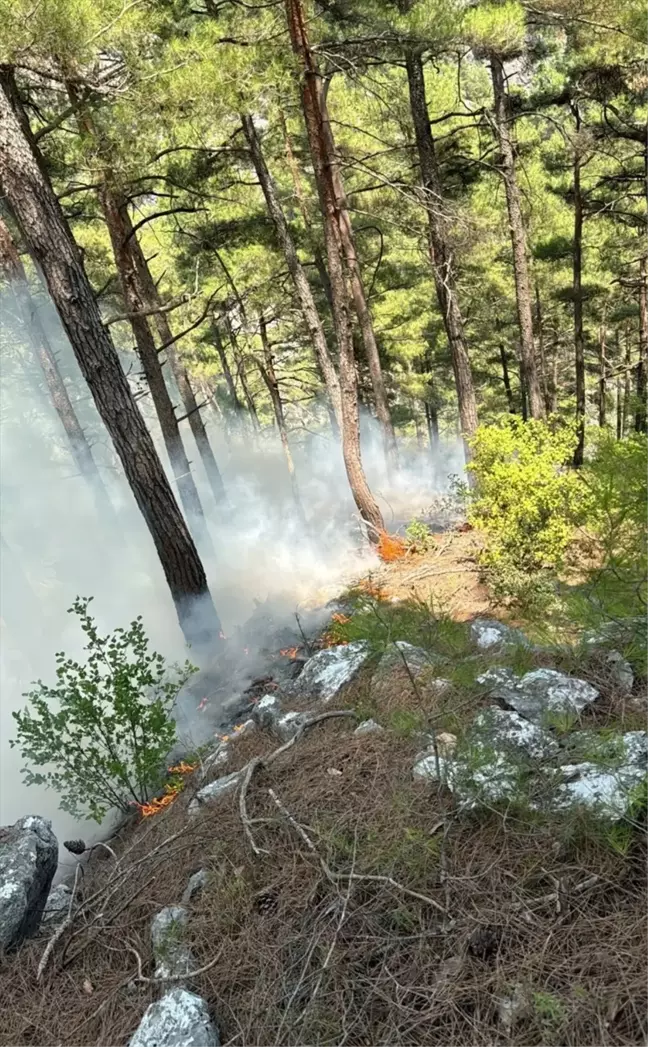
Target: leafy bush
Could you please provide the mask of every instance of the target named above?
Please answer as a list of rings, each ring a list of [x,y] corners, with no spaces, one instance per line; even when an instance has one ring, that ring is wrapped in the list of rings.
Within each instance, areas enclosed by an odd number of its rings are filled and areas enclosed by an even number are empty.
[[[496,600],[512,603],[530,612],[547,610],[556,600],[555,572],[563,565],[566,550],[572,538],[575,524],[584,518],[587,500],[578,476],[567,464],[572,456],[576,440],[575,427],[554,425],[534,420],[524,423],[520,417],[507,416],[496,424],[479,428],[472,442],[473,457],[469,465],[475,484],[467,495],[469,521],[487,536],[488,544],[481,558],[485,578]]]
[[[581,479],[586,495],[588,513],[584,528],[584,549],[594,565],[586,571],[586,582],[581,594],[590,604],[592,615],[600,620],[646,615],[646,586],[648,575],[647,539],[648,471],[648,445],[644,436],[635,434],[621,441],[616,441],[611,433],[601,432],[598,437],[595,453],[582,471]]]
[[[433,537],[429,527],[422,520],[412,519],[405,529],[405,536],[411,550],[422,553],[427,551],[429,547],[433,544]]]
[[[57,652],[56,685],[50,688],[40,680],[34,690],[25,694],[32,706],[12,714],[17,724],[17,737],[10,744],[19,747],[25,760],[45,771],[23,770],[26,782],[56,788],[61,794],[60,808],[80,817],[88,815],[100,823],[110,808],[126,811],[134,804],[143,804],[164,779],[164,761],[175,741],[175,726],[169,711],[180,688],[196,669],[187,662],[183,667],[171,666],[171,676],[161,655],[150,651],[140,616],[126,629],[118,628],[111,634],[101,637],[88,610],[90,599],[77,598],[68,612],[76,614],[87,640],[85,665]]]

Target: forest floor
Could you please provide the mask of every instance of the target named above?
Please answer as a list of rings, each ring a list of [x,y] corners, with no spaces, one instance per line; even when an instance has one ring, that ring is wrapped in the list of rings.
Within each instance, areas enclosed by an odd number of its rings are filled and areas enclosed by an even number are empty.
[[[383,693],[385,731],[357,737],[352,731],[372,700],[370,675],[364,673],[335,706],[352,714],[318,723],[270,766],[255,765],[247,787],[245,810],[234,791],[190,817],[187,806],[204,781],[199,767],[187,776],[184,790],[169,808],[151,818],[133,818],[111,842],[114,856],[99,847],[88,862],[79,893],[87,908],[62,937],[40,982],[36,976],[47,938],[33,939],[0,968],[0,991],[4,1003],[0,1045],[126,1045],[161,986],[152,977],[151,919],[163,906],[179,904],[191,873],[205,869],[207,885],[187,903],[193,976],[188,985],[206,999],[224,1044],[410,1045],[631,1045],[646,1043],[645,846],[641,831],[601,830],[586,819],[549,818],[510,808],[459,814],[448,790],[412,778],[412,766],[421,747],[416,700],[401,687]],[[467,530],[438,535],[429,552],[377,568],[365,584],[379,586],[385,607],[431,597],[458,621],[489,611],[476,571],[477,537]],[[640,728],[646,719],[614,687],[595,661],[579,667],[579,674],[600,686],[602,696],[587,726]],[[238,770],[275,751],[280,743],[270,730],[243,732],[213,777]]]

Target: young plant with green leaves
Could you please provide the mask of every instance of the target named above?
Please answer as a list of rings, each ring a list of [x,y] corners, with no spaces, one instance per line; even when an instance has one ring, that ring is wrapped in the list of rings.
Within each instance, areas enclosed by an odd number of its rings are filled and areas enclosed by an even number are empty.
[[[76,615],[87,641],[85,663],[57,652],[56,685],[48,686],[41,681],[25,696],[31,704],[13,714],[18,732],[10,744],[19,748],[28,765],[23,771],[26,783],[52,787],[61,794],[60,808],[78,817],[89,817],[100,823],[112,807],[126,813],[132,806],[145,803],[165,779],[165,760],[175,741],[176,728],[170,712],[179,690],[196,668],[190,664],[167,667],[163,656],[150,650],[141,617],[103,637],[88,611],[90,599],[77,597],[69,612]]]

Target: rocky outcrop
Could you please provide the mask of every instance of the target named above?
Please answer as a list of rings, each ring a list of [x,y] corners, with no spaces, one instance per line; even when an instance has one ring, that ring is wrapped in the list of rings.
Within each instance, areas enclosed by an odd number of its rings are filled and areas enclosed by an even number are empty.
[[[526,719],[539,724],[553,723],[559,718],[576,716],[599,697],[599,691],[587,682],[552,669],[540,668],[527,673],[520,679],[509,669],[492,669],[478,678],[478,683],[489,687],[493,697],[500,699]]]
[[[59,883],[56,887],[51,890],[48,897],[42,917],[41,927],[54,928],[60,923],[67,918],[69,912],[72,899],[72,890],[66,883]]]
[[[478,648],[483,651],[508,646],[530,646],[529,642],[523,633],[495,619],[477,618],[471,622],[470,628],[471,638]]]
[[[136,1032],[130,1041],[129,1047],[219,1047],[220,1039],[218,1031],[210,1017],[207,1005],[203,998],[182,988],[177,988],[168,992],[158,1001],[149,1006]]]
[[[336,699],[345,688],[352,682],[371,656],[371,646],[364,640],[352,643],[327,648],[316,653],[305,664],[301,673],[287,691],[290,696],[298,700],[318,701],[328,703]]]
[[[433,698],[451,686],[448,680],[438,678],[433,657],[423,649],[403,641],[397,641],[390,645],[380,659],[372,675],[371,690],[373,700],[380,706],[388,706],[395,696],[404,693],[409,693],[424,700]]]
[[[38,816],[31,815],[21,819],[12,826],[0,828],[0,950],[6,950],[16,946],[27,936],[38,930],[58,861],[58,841],[52,830],[50,821]]]
[[[195,813],[202,805],[213,802],[236,789],[240,779],[240,772],[234,772],[230,774],[216,779],[206,785],[196,793],[189,806],[189,813]]]

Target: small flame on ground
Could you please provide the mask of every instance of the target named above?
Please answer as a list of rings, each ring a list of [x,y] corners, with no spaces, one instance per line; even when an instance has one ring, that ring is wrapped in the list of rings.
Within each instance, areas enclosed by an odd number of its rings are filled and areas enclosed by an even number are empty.
[[[299,649],[298,647],[290,647],[288,648],[281,649],[279,653],[283,656],[288,657],[293,659],[297,657]]]
[[[407,543],[402,539],[397,536],[388,534],[384,531],[380,531],[378,545],[377,549],[378,555],[383,562],[392,562],[404,557],[407,553],[408,549]]]
[[[208,703],[208,699],[207,697],[203,697],[199,703],[197,707],[197,711],[201,711],[205,708]]]

